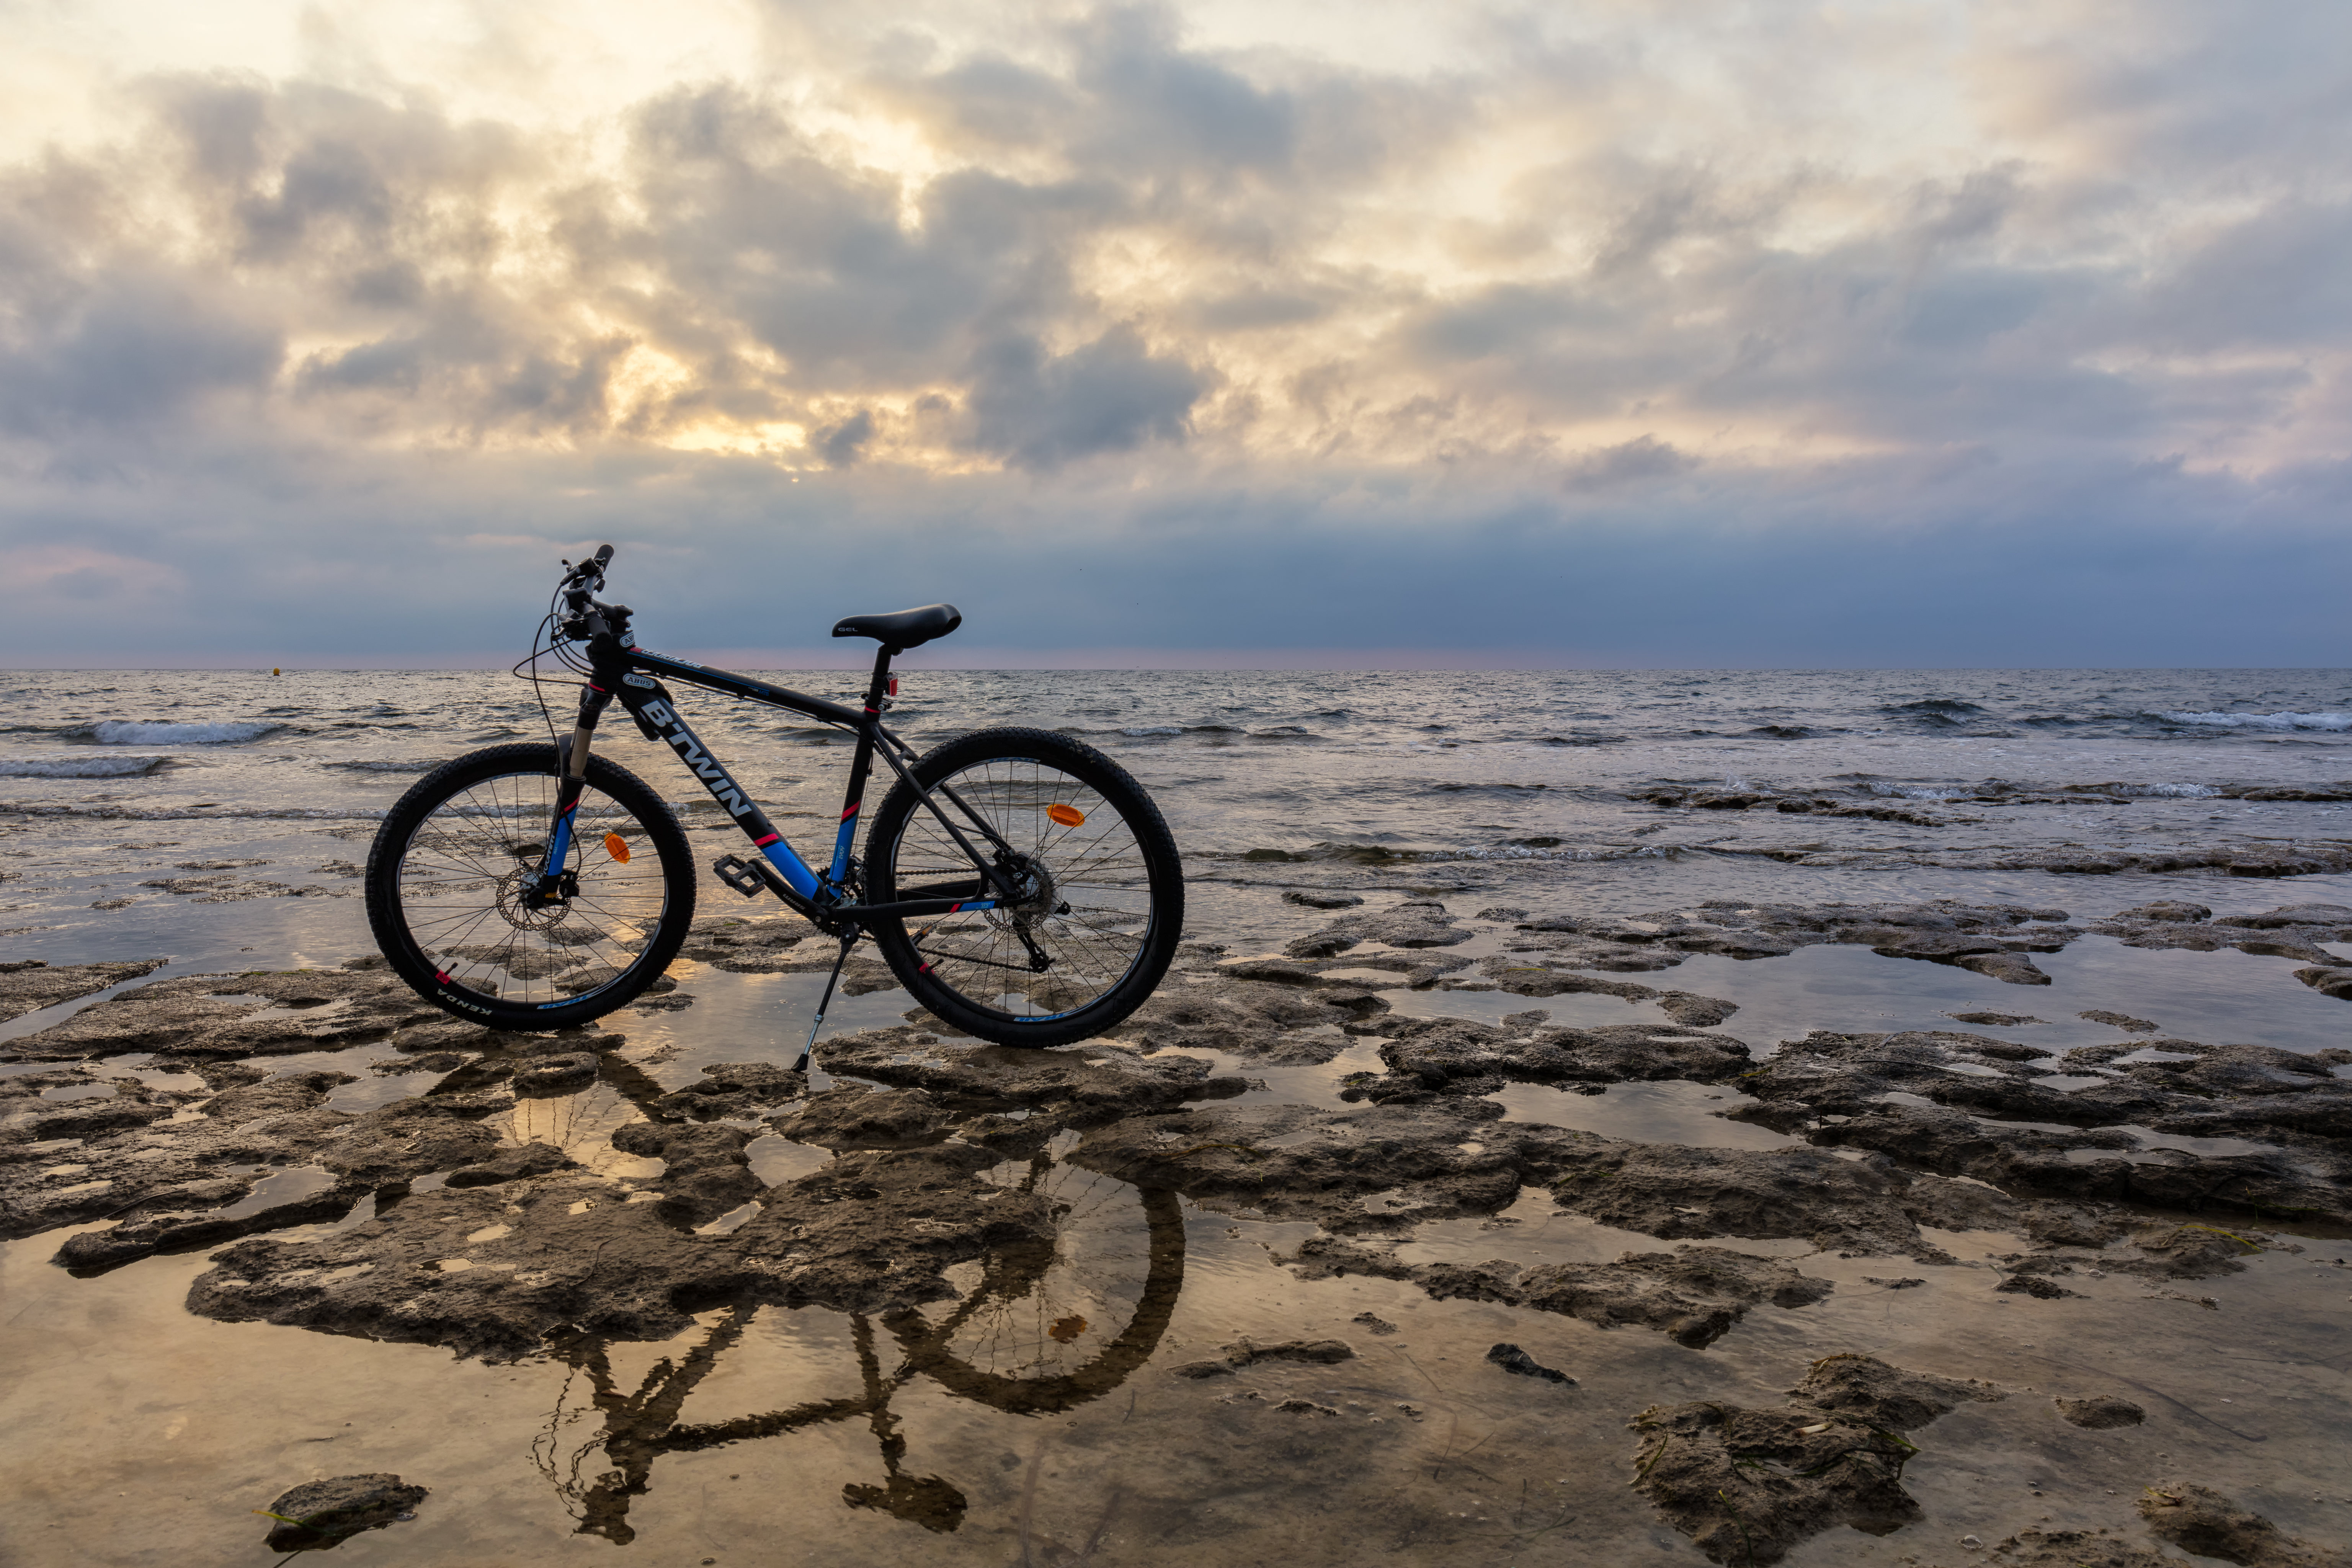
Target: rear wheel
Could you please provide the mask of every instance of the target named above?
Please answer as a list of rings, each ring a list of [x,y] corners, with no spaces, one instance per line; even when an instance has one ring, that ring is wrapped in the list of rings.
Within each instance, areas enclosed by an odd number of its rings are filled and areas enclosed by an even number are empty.
[[[994,858],[1020,889],[1018,900],[993,908],[872,924],[876,943],[902,983],[937,1018],[963,1033],[1008,1046],[1054,1046],[1090,1037],[1118,1025],[1150,994],[1169,967],[1181,930],[1183,893],[1179,854],[1159,810],[1125,770],[1093,748],[1044,730],[1001,729],[960,737],[923,757],[912,771],[975,849]],[[868,836],[866,875],[871,902],[932,897],[980,897],[973,863],[903,780],[877,809]],[[968,805],[1006,847],[998,851],[954,802]]]
[[[458,1016],[500,1028],[543,1032],[595,1018],[627,1004],[657,978],[676,955],[693,917],[694,886],[688,840],[669,810],[647,785],[622,767],[591,754],[565,867],[568,890],[559,901],[535,909],[520,897],[541,872],[560,781],[555,746],[521,744],[490,748],[447,763],[415,785],[389,813],[372,847],[365,876],[366,910],[379,946],[393,969],[425,997]]]

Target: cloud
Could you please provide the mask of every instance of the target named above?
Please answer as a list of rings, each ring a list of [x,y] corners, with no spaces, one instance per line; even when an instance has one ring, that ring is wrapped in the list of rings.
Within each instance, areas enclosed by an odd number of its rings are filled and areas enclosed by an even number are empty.
[[[1488,636],[1483,610],[1605,558],[1626,584],[1705,548],[1760,581],[1824,571],[1899,595],[1906,571],[1962,583],[1989,658],[2040,587],[1972,563],[1984,539],[2114,556],[2157,538],[2213,581],[2241,582],[2198,541],[2226,537],[2265,562],[2336,516],[2352,435],[2352,300],[2338,258],[2352,237],[2352,112],[2331,84],[2352,24],[2317,5],[2227,17],[2180,0],[1993,5],[1964,28],[1930,3],[1869,11],[1466,8],[1391,16],[1392,33],[1301,11],[1049,5],[850,12],[776,2],[751,46],[679,45],[692,70],[634,62],[625,96],[580,99],[517,18],[426,50],[357,11],[306,70],[178,69],[118,81],[81,129],[0,170],[0,549],[99,529],[95,548],[204,583],[223,625],[175,624],[190,648],[261,619],[290,627],[385,540],[619,532],[689,500],[713,521],[663,546],[708,563],[788,519],[796,552],[881,530],[893,571],[1026,582],[1064,606],[1047,614],[1007,586],[1024,637],[1265,642],[1265,605],[1213,580],[1243,557],[1441,644]],[[1659,612],[1687,638],[1619,621],[1622,646],[1767,658],[1737,613],[1683,591]],[[2309,650],[2305,571],[2200,617],[2255,647]],[[1843,616],[1852,641],[1928,653],[1928,621]],[[367,638],[441,637],[412,602]],[[1564,647],[1586,632],[1529,610],[1504,619]],[[1354,618],[1336,609],[1311,626],[1318,646],[1348,646]],[[1116,581],[1140,597],[1068,608]]]

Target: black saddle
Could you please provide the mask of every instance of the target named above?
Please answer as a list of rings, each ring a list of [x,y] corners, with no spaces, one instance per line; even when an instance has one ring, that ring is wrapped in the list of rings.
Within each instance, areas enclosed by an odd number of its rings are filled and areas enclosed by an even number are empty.
[[[834,637],[864,637],[875,638],[892,653],[903,652],[953,632],[961,624],[961,614],[951,605],[938,604],[894,612],[842,618],[832,630]]]

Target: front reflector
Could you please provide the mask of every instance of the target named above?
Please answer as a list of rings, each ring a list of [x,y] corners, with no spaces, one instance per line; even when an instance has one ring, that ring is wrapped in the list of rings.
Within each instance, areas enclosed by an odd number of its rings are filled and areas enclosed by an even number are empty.
[[[1045,814],[1049,819],[1062,826],[1072,827],[1082,826],[1086,820],[1086,815],[1076,807],[1064,804],[1056,804],[1046,806]]]
[[[631,852],[625,840],[618,833],[606,833],[604,842],[609,856],[616,862],[626,864],[630,861]]]

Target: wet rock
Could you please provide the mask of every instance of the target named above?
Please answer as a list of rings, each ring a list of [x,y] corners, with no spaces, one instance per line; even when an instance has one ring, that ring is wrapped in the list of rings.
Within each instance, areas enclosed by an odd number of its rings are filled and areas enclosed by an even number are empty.
[[[41,960],[21,960],[0,963],[0,1023],[147,974],[169,961],[160,959],[53,966]]]
[[[2133,1235],[2133,1242],[2157,1276],[2172,1279],[2195,1279],[2242,1272],[2242,1258],[2263,1251],[2260,1243],[2244,1235],[2201,1224],[2149,1226]]]
[[[189,1062],[328,1050],[381,1040],[399,1046],[405,1030],[456,1023],[386,973],[339,968],[181,976],[128,988],[50,1027],[8,1043],[7,1053],[19,1059],[60,1060],[142,1051]],[[478,1037],[486,1031],[459,1025],[460,1033]]]
[[[1889,1290],[1896,1290],[1924,1287],[1927,1282],[1924,1279],[1913,1278],[1887,1278],[1864,1276],[1864,1283]]]
[[[876,1312],[954,1297],[943,1270],[981,1257],[1052,1256],[1055,1220],[1047,1199],[1033,1191],[973,1181],[995,1154],[953,1147],[905,1153],[854,1153],[775,1191],[772,1202],[730,1235],[695,1235],[610,1182],[583,1173],[557,1173],[521,1184],[418,1193],[370,1220],[314,1240],[248,1239],[221,1251],[189,1289],[189,1310],[218,1321],[262,1321],[445,1347],[463,1355],[502,1361],[535,1352],[555,1330],[627,1340],[666,1340],[688,1328],[691,1313],[722,1303],[819,1304],[838,1311]],[[667,1203],[681,1174],[726,1173],[725,1139],[740,1128],[662,1128]]]
[[[1811,1364],[1804,1380],[1788,1393],[1799,1403],[1898,1431],[1920,1427],[1965,1403],[1997,1403],[2008,1397],[1997,1385],[1975,1380],[1958,1380],[1906,1371],[1868,1356],[1850,1353],[1826,1357]]]
[[[2137,1546],[2110,1535],[2105,1531],[2028,1529],[1996,1544],[1986,1561],[2001,1568],[2178,1568],[2179,1560],[2153,1549]]]
[[[259,1117],[309,1109],[323,1103],[335,1087],[358,1080],[354,1075],[333,1070],[279,1075],[246,1087],[228,1089],[197,1107],[203,1115],[231,1122],[247,1121]]]
[[[1567,1385],[1574,1385],[1577,1380],[1557,1370],[1538,1363],[1517,1344],[1500,1342],[1491,1347],[1485,1359],[1507,1373]]]
[[[2320,944],[2352,940],[2352,910],[2327,904],[2289,905],[2260,914],[2175,918],[2204,906],[2155,904],[2126,910],[2091,928],[2137,948],[2212,951],[2226,945],[2256,955],[2291,957],[2322,969],[2340,966],[2342,962]]]
[[[1277,1413],[1330,1417],[1337,1417],[1340,1414],[1337,1408],[1302,1398],[1294,1397],[1283,1400],[1272,1406]]]
[[[1559,1205],[1601,1223],[1669,1239],[1727,1237],[1761,1238],[1802,1237],[1825,1249],[1869,1255],[1908,1255],[1925,1261],[1949,1261],[1918,1235],[1918,1223],[1946,1224],[1958,1205],[2000,1210],[2009,1206],[2002,1195],[1931,1176],[1913,1176],[1881,1155],[1853,1162],[1813,1149],[1749,1152],[1593,1140],[1588,1144],[1557,1144],[1548,1154],[1559,1174],[1550,1188]]]
[[[513,1068],[510,1082],[518,1096],[543,1098],[572,1093],[595,1082],[599,1069],[598,1058],[592,1054],[569,1052],[541,1057]]]
[[[1023,1049],[940,1039],[927,1032],[908,1027],[865,1031],[840,1037],[825,1044],[821,1058],[828,1070],[896,1087],[923,1089],[940,1103],[959,1110],[1030,1109],[1051,1112],[1071,1124],[1118,1116],[1141,1115],[1199,1100],[1228,1098],[1246,1092],[1247,1081],[1234,1075],[1212,1076],[1209,1064],[1194,1057],[1147,1056],[1118,1040],[1100,1038],[1054,1050]]]
[[[2211,909],[2200,904],[2179,900],[2159,900],[2120,910],[2112,918],[2116,921],[2156,921],[2168,923],[2194,923],[2210,919]]]
[[[1402,1090],[1465,1095],[1489,1094],[1507,1082],[1600,1084],[1674,1079],[1717,1083],[1752,1066],[1747,1046],[1735,1039],[1698,1033],[1685,1026],[1635,1024],[1584,1028],[1521,1029],[1443,1018],[1407,1021],[1393,1025],[1381,1055],[1390,1070],[1388,1081],[1367,1088],[1368,1097],[1382,1100]]]
[[[2185,1552],[2257,1568],[2344,1568],[2352,1557],[2285,1536],[2274,1523],[2205,1487],[2173,1479],[2147,1489],[2137,1500],[2137,1510],[2154,1535]]]
[[[1587,964],[1581,944],[1606,944],[1595,956],[1609,957],[1606,948],[1642,944],[1657,950],[1661,968],[1694,952],[1750,959],[1780,956],[1804,946],[1826,943],[1864,945],[1891,955],[1963,964],[2018,984],[2047,984],[2022,952],[2057,951],[2083,932],[2063,923],[2063,910],[2010,904],[1976,905],[1949,900],[1923,903],[1801,905],[1710,900],[1690,910],[1661,911],[1630,921],[1610,917],[1557,916],[1522,923],[1525,933],[1555,933],[1564,962],[1575,967],[1622,967],[1614,963]],[[1547,945],[1533,934],[1525,941],[1527,951]]]
[[[2352,1001],[2352,968],[2306,966],[2294,971],[2294,978],[2333,998]]]
[[[1524,955],[1506,953],[1488,956],[1479,963],[1480,973],[1496,989],[1531,997],[1575,994],[1612,994],[1630,1002],[1654,1001],[1675,1023],[1690,1027],[1710,1027],[1720,1024],[1738,1010],[1736,1003],[1677,990],[1663,990],[1633,982],[1611,981],[1574,971],[1526,963]],[[1460,988],[1460,982],[1441,982],[1444,989]]]
[[[706,916],[694,921],[679,956],[735,973],[754,973],[786,972],[788,953],[803,941],[817,934],[814,927],[795,914],[778,912],[757,917]],[[823,942],[822,966],[828,968],[835,953],[835,943]],[[813,952],[804,962],[814,962]]]
[[[2086,1021],[2104,1024],[2132,1033],[2156,1033],[2160,1026],[2152,1022],[2119,1013],[2102,1009],[2090,1009],[2079,1012],[2076,1016]]]
[[[2053,1401],[2063,1419],[2072,1425],[2087,1429],[2103,1430],[2141,1424],[2145,1419],[2145,1411],[2140,1405],[2114,1395],[2101,1395],[2079,1399],[2058,1397]]]
[[[1801,1275],[1791,1264],[1714,1247],[1692,1247],[1675,1253],[1626,1253],[1613,1263],[1543,1265],[1525,1269],[1500,1260],[1475,1266],[1436,1264],[1412,1270],[1412,1278],[1434,1299],[1487,1300],[1574,1317],[1603,1328],[1638,1326],[1660,1331],[1689,1348],[1702,1349],[1721,1338],[1754,1307],[1766,1301],[1790,1310],[1811,1305],[1832,1294],[1832,1283]]]
[[[1323,910],[1335,910],[1360,906],[1365,900],[1359,895],[1316,889],[1290,889],[1282,894],[1284,902],[1303,907]]]
[[[940,1142],[948,1136],[956,1117],[923,1089],[880,1089],[851,1085],[838,1085],[796,1108],[769,1120],[776,1133],[793,1141],[836,1150],[907,1148]]]
[[[665,1161],[666,1170],[658,1184],[662,1195],[656,1206],[665,1219],[689,1227],[706,1224],[761,1195],[767,1189],[751,1170],[745,1150],[754,1134],[742,1128],[710,1125],[682,1126],[635,1121],[614,1131],[612,1146],[625,1152]]]
[[[2040,1300],[2079,1299],[2081,1293],[2069,1290],[2039,1275],[2018,1274],[2006,1279],[1995,1288],[1996,1292],[2023,1294]]]
[[[1339,1230],[1396,1228],[1428,1218],[1496,1212],[1516,1199],[1526,1165],[1516,1139],[1480,1142],[1491,1135],[1500,1108],[1476,1100],[1465,1105],[1375,1106],[1344,1113],[1292,1105],[1250,1104],[1127,1120],[1090,1131],[1070,1162],[1148,1188],[1172,1188],[1210,1207],[1251,1217],[1312,1219]]]
[[[1294,958],[1320,958],[1337,954],[1365,942],[1376,942],[1391,948],[1408,949],[1452,946],[1469,940],[1475,932],[1454,923],[1442,903],[1429,900],[1406,900],[1386,910],[1343,916],[1311,935],[1292,941],[1284,950]]]
[[[1366,1328],[1368,1331],[1377,1336],[1390,1335],[1399,1331],[1396,1325],[1380,1318],[1376,1314],[1367,1311],[1357,1315],[1349,1321]]]
[[[1288,1040],[1315,1031],[1346,1030],[1389,1012],[1391,1005],[1364,984],[1305,986],[1249,980],[1223,969],[1207,974],[1193,973],[1162,985],[1120,1029],[1120,1037],[1145,1050],[1212,1050],[1262,1058]],[[1346,1039],[1331,1036],[1327,1042],[1331,1055],[1345,1047]]]
[[[358,1184],[397,1186],[419,1176],[473,1165],[489,1157],[499,1145],[496,1136],[458,1106],[429,1097],[418,1097],[379,1108],[347,1122],[341,1134],[324,1147],[318,1159],[328,1169]]]
[[[1949,1013],[1945,1016],[1960,1022],[1972,1024],[1981,1026],[1998,1026],[2011,1027],[2038,1025],[2045,1022],[2034,1016],[1994,1012],[1977,1011],[1965,1013]]]
[[[51,1261],[81,1275],[103,1271],[160,1253],[183,1252],[218,1245],[245,1237],[306,1224],[334,1222],[344,1217],[364,1192],[359,1188],[342,1184],[243,1214],[210,1213],[142,1214],[112,1228],[82,1232],[67,1239]],[[225,1203],[245,1195],[247,1184],[236,1184],[220,1196]],[[193,1185],[177,1194],[184,1199],[197,1199],[212,1195]]]
[[[427,1488],[405,1483],[396,1474],[371,1473],[307,1482],[282,1494],[265,1510],[276,1520],[264,1542],[270,1552],[291,1552],[331,1548],[361,1531],[380,1528],[407,1516],[430,1494]]]
[[[1193,1379],[1224,1376],[1262,1363],[1282,1361],[1328,1365],[1353,1359],[1355,1352],[1345,1342],[1333,1339],[1312,1341],[1292,1341],[1262,1346],[1245,1339],[1224,1347],[1220,1358],[1185,1363],[1171,1369],[1175,1375]]]
[[[650,1109],[658,1116],[699,1121],[747,1117],[806,1093],[806,1075],[766,1062],[714,1064],[704,1068],[702,1079],[657,1099]]]
[[[467,1064],[469,1058],[455,1051],[431,1051],[418,1055],[377,1060],[368,1064],[369,1070],[380,1076],[397,1076],[418,1072],[446,1074]]]
[[[491,1160],[457,1169],[447,1176],[446,1185],[450,1188],[488,1186],[549,1174],[560,1171],[579,1168],[562,1151],[535,1141],[514,1149],[502,1151]]]
[[[1894,1434],[1928,1422],[1966,1398],[2000,1397],[1998,1390],[1913,1374],[1863,1357],[1834,1357],[1817,1364],[1798,1392],[1803,1402],[1780,1410],[1750,1410],[1712,1402],[1646,1409],[1631,1425],[1641,1436],[1633,1484],[1713,1562],[1741,1564],[1779,1563],[1798,1542],[1841,1523],[1876,1536],[1888,1534],[1918,1518],[1920,1510],[1900,1484],[1905,1466],[1919,1450]]]

